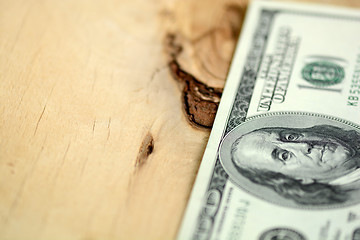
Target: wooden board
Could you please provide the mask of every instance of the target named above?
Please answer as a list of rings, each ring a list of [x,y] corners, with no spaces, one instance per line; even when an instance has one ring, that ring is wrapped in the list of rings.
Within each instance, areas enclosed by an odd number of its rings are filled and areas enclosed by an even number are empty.
[[[175,238],[206,144],[219,99],[246,7],[246,1],[236,0],[193,1],[185,0],[140,1],[110,0],[28,0],[0,0],[0,239],[79,239],[83,240],[106,239],[171,239]],[[359,1],[324,1],[320,2],[360,7]]]

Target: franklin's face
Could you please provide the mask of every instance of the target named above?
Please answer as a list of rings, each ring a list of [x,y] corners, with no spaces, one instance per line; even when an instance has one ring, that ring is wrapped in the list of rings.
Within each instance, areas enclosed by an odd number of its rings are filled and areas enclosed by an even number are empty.
[[[354,154],[354,150],[349,146],[334,137],[325,136],[325,134],[310,132],[305,129],[279,129],[259,130],[246,134],[239,140],[237,150],[233,153],[235,162],[238,166],[278,172],[297,179],[302,179],[331,180],[348,173],[353,166],[349,160]]]

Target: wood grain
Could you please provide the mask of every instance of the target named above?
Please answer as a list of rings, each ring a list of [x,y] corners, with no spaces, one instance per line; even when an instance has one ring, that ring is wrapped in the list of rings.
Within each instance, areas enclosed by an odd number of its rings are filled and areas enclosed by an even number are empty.
[[[0,0],[0,203],[0,239],[79,239],[83,240],[106,239],[173,239],[176,235],[209,134],[209,130],[191,125],[185,112],[182,98],[183,85],[173,79],[169,63],[174,57],[166,42],[167,35],[173,34],[182,50],[175,59],[183,71],[191,75],[199,82],[211,88],[222,89],[247,1],[216,0],[212,1],[168,0],[156,1],[126,0],[27,0]],[[324,2],[360,7],[358,1],[329,1]]]

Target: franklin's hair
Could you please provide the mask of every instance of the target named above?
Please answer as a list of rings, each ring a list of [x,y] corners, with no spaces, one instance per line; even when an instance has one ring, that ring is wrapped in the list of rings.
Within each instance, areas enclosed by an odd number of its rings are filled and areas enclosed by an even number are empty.
[[[301,205],[331,205],[346,202],[349,198],[349,190],[344,190],[339,186],[322,183],[316,181],[310,184],[305,184],[298,180],[280,173],[267,170],[263,170],[252,168],[245,168],[238,166],[236,159],[234,157],[234,153],[237,149],[238,143],[242,137],[240,137],[232,144],[231,151],[231,158],[239,173],[254,183],[259,184],[268,188],[272,189],[281,196],[285,198],[290,199]]]

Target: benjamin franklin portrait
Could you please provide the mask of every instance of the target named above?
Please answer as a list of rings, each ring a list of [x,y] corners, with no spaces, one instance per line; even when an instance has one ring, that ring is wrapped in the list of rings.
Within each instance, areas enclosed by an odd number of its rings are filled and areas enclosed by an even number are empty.
[[[268,126],[255,128],[240,134],[233,134],[232,141],[228,143],[227,156],[231,162],[234,169],[230,177],[235,173],[248,179],[254,184],[264,187],[275,192],[278,196],[303,206],[329,206],[346,204],[360,190],[360,134],[356,128],[343,127],[339,124],[334,124],[330,121],[323,123],[311,120],[305,127],[299,127],[300,122],[291,127],[291,122],[284,126]]]

